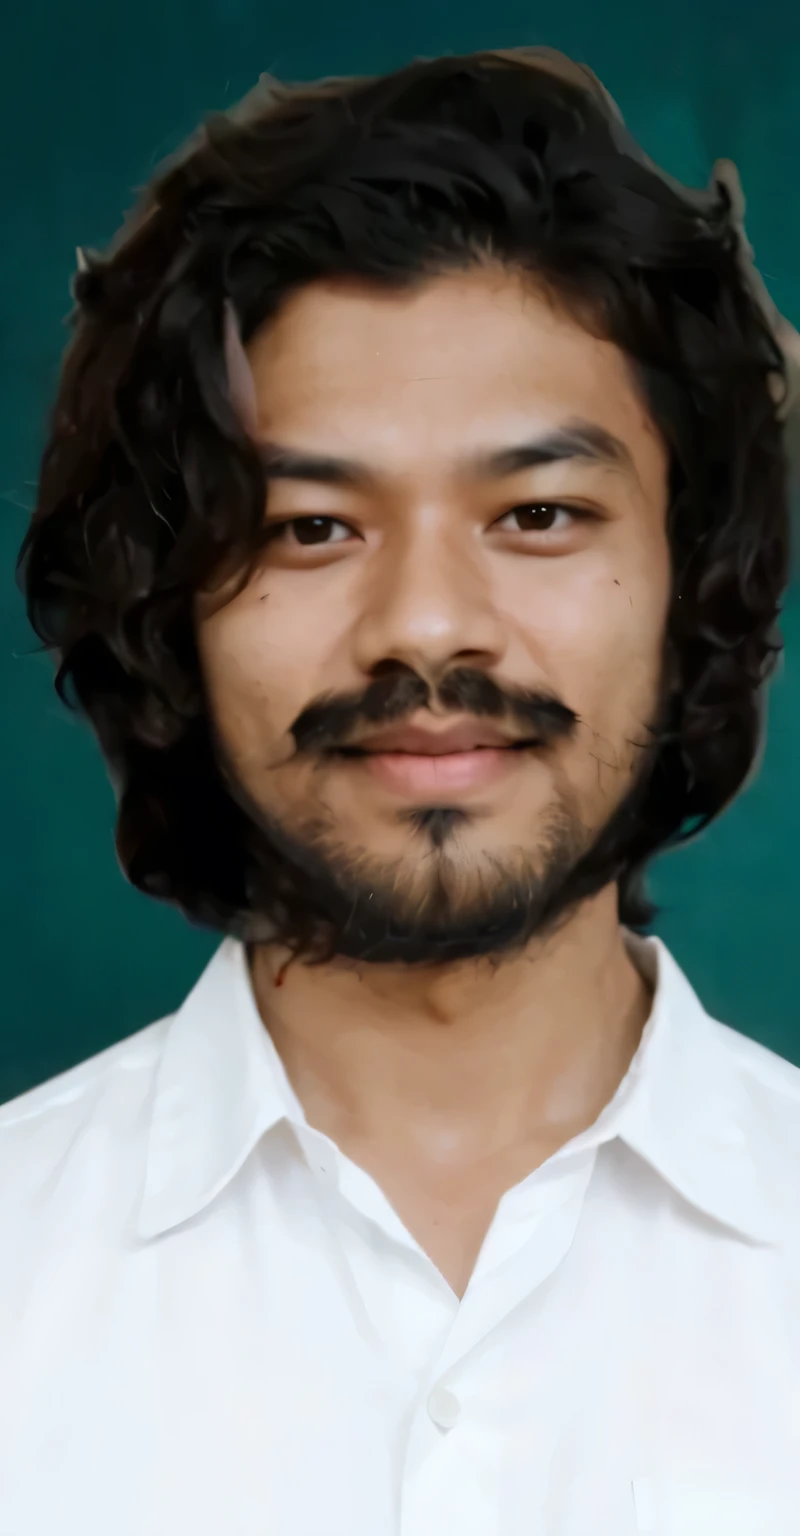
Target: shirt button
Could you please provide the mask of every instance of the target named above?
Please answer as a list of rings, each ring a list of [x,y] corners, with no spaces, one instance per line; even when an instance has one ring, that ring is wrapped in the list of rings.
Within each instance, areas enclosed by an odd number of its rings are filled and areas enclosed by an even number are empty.
[[[460,1413],[461,1406],[455,1394],[445,1387],[439,1386],[433,1388],[427,1400],[427,1408],[430,1419],[442,1429],[451,1429],[456,1423]]]

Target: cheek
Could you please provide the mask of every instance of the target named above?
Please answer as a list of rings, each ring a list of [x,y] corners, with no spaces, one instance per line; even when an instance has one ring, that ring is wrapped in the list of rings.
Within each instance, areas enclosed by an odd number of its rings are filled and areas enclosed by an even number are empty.
[[[588,722],[622,720],[649,714],[661,674],[670,585],[668,552],[655,545],[643,558],[634,562],[585,560],[544,562],[516,601],[516,626],[526,648],[563,701]]]
[[[239,601],[217,615],[198,631],[198,646],[209,704],[217,727],[229,748],[240,761],[255,756],[268,744],[284,735],[307,699],[306,659],[298,642],[275,622],[275,613],[268,614],[268,600],[244,601],[245,594]]]

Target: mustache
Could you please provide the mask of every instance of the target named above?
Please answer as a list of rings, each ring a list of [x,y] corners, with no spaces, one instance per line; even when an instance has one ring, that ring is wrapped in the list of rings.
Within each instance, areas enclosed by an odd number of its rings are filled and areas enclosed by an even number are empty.
[[[360,727],[393,723],[435,702],[448,711],[495,719],[506,719],[547,744],[574,733],[580,718],[557,698],[540,691],[504,687],[480,670],[462,667],[447,673],[435,688],[413,672],[397,673],[373,680],[363,691],[339,695],[326,695],[313,702],[298,715],[291,728],[297,753],[323,752],[346,747]]]

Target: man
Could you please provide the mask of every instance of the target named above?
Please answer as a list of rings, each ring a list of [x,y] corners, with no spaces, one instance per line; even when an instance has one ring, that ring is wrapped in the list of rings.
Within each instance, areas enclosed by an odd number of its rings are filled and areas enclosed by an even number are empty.
[[[3,1341],[1,1527],[14,1536],[277,1533],[281,1536],[634,1536],[789,1536],[800,1508],[800,1078],[794,1068],[709,1017],[648,923],[643,871],[654,853],[709,824],[752,771],[787,567],[785,364],[724,174],[697,193],[666,179],[639,153],[595,77],[545,49],[419,63],[385,79],[276,90],[208,128],[156,181],[110,254],[81,258],[77,334],[68,354],[21,568],[30,617],[99,738],[118,797],[117,854],[129,880],[225,938],[181,1009],[2,1110]]]

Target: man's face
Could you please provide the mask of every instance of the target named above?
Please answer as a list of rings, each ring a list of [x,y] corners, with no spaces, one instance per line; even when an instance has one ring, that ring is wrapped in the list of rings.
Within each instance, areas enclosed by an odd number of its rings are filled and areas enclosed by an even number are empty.
[[[362,904],[374,899],[398,926],[433,917],[442,929],[501,910],[504,889],[531,890],[587,851],[632,788],[659,708],[670,575],[666,522],[668,456],[620,350],[590,334],[519,275],[488,267],[429,279],[410,291],[382,291],[356,282],[316,283],[293,296],[247,347],[269,475],[264,519],[274,532],[253,577],[240,595],[197,598],[198,643],[216,739],[229,777],[239,786],[252,813],[296,851],[308,850]]]

